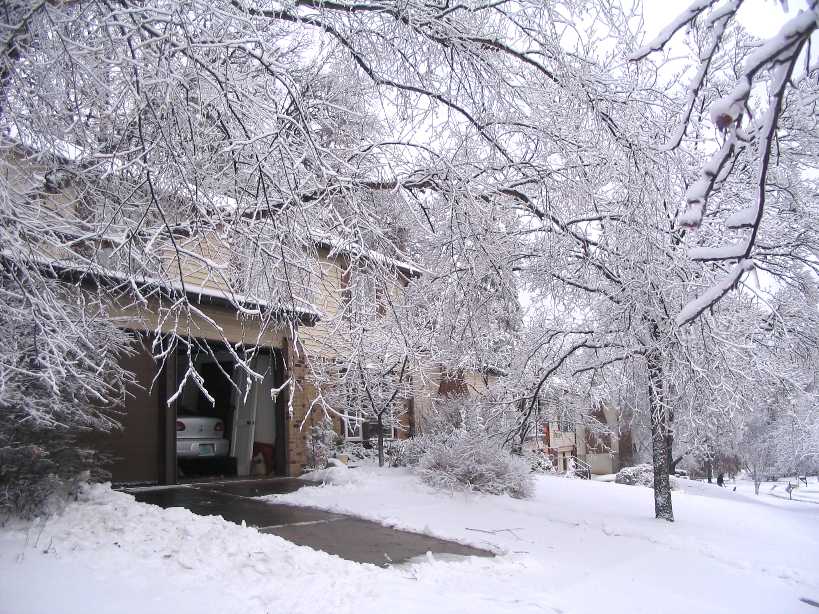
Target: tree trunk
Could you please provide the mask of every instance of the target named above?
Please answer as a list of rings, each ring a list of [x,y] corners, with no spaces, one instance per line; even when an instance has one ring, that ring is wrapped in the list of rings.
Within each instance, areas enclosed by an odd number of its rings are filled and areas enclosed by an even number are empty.
[[[383,467],[384,463],[384,443],[383,420],[383,414],[379,412],[377,422],[378,420],[378,457],[379,467]]]
[[[655,517],[671,522],[674,520],[669,476],[668,426],[666,409],[664,400],[663,373],[661,357],[658,353],[652,352],[647,357],[649,381],[649,407],[651,419],[653,472],[654,476],[654,489]]]
[[[707,481],[710,485],[712,483],[713,471],[713,465],[712,461],[710,457],[708,457],[705,464]]]

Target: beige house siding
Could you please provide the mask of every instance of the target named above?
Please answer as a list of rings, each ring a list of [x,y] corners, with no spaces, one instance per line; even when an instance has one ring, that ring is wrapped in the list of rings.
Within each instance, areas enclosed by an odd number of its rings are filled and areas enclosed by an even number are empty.
[[[78,219],[78,195],[76,189],[70,186],[64,187],[58,191],[48,193],[44,192],[45,176],[49,169],[30,158],[26,158],[12,152],[9,157],[0,158],[0,170],[6,181],[9,191],[7,195],[11,200],[21,202],[35,194],[45,208],[66,219]]]
[[[168,308],[157,299],[151,297],[146,305],[121,302],[112,306],[110,312],[112,320],[121,328],[151,332],[189,334],[194,337],[214,341],[225,340],[229,342],[255,346],[282,348],[286,347],[288,336],[285,328],[264,328],[258,319],[237,314],[234,309],[214,304],[199,304],[194,306],[199,313],[192,313],[190,320],[180,321],[172,317]]]
[[[231,255],[229,247],[217,236],[215,232],[210,231],[203,236],[199,236],[188,239],[180,239],[176,246],[168,244],[161,249],[162,257],[163,279],[177,280],[181,278],[184,282],[194,290],[198,288],[207,288],[221,290],[226,290],[231,286],[228,282],[232,274],[230,261]]]
[[[308,283],[313,289],[313,294],[310,300],[321,315],[319,320],[313,327],[301,329],[300,341],[307,355],[325,358],[333,358],[332,353],[327,342],[330,337],[337,334],[335,327],[341,323],[336,318],[343,303],[344,271],[342,267],[346,266],[346,258],[339,256],[331,258],[326,250],[322,250],[319,255],[318,262],[318,270],[310,274],[310,279]]]
[[[417,379],[413,382],[414,386],[414,398],[413,407],[415,414],[415,426],[418,431],[422,432],[424,428],[424,423],[426,418],[432,410],[434,399],[438,397],[442,375],[442,369],[438,366],[431,366],[425,370],[422,377]]]

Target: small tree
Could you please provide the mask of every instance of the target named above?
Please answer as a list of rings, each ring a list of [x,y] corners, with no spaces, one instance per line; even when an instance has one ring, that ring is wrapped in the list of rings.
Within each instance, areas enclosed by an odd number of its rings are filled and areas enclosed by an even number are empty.
[[[741,442],[741,456],[746,469],[749,473],[754,483],[755,494],[758,495],[761,482],[767,477],[771,476],[777,469],[778,461],[774,429],[771,421],[761,416],[753,416],[745,426]]]
[[[402,422],[414,393],[414,381],[421,377],[420,364],[422,352],[420,329],[407,319],[411,311],[405,301],[400,272],[394,272],[393,282],[387,282],[383,271],[373,275],[372,263],[362,261],[351,266],[344,277],[348,280],[343,290],[340,320],[332,335],[323,341],[332,358],[312,362],[312,373],[318,392],[316,402],[326,414],[340,417],[345,437],[368,439],[370,426],[375,426],[379,465],[384,466],[384,437],[403,427]]]

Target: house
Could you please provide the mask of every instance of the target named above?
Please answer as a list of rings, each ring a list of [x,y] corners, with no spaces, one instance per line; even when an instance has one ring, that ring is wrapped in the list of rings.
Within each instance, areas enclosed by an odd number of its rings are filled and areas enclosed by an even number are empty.
[[[258,253],[268,214],[254,210],[248,216],[234,200],[208,196],[199,213],[208,223],[198,226],[183,219],[153,220],[154,226],[168,231],[135,243],[129,226],[99,220],[95,189],[84,191],[73,180],[82,164],[77,149],[52,143],[50,154],[8,139],[0,144],[0,169],[11,198],[36,209],[33,214],[49,218],[54,235],[31,241],[29,262],[73,283],[79,292],[105,291],[110,319],[132,337],[131,352],[122,358],[122,366],[135,375],[122,414],[122,430],[113,433],[88,435],[87,440],[109,456],[112,480],[121,483],[173,484],[182,479],[206,474],[243,477],[256,474],[299,475],[308,461],[307,439],[310,428],[321,417],[315,406],[318,391],[310,373],[311,361],[337,359],[327,340],[337,334],[332,325],[344,304],[353,262],[376,263],[395,273],[387,292],[397,292],[421,271],[412,263],[361,247],[319,227],[306,229],[304,243],[289,247],[291,253],[280,261],[299,260],[283,279],[271,279],[277,269]],[[418,422],[436,397],[485,390],[495,373],[450,372],[433,364],[426,375],[413,380],[414,391],[403,400],[410,410],[389,436],[399,438],[414,432]],[[178,418],[187,414],[220,420],[229,448],[228,455],[185,468],[177,457]],[[348,440],[366,440],[373,428],[357,416],[335,416],[335,430]],[[221,224],[241,224],[247,243],[225,237]],[[150,206],[145,208],[146,217],[158,215]],[[259,377],[249,379],[245,366]],[[179,310],[183,298],[189,306]],[[138,251],[150,243],[151,250]]]
[[[58,153],[44,157],[24,145],[4,143],[0,165],[10,195],[50,219],[55,232],[52,240],[32,241],[28,262],[73,283],[79,293],[104,289],[111,320],[132,337],[131,352],[122,358],[122,366],[135,375],[122,414],[122,430],[109,434],[92,434],[85,438],[110,458],[109,468],[113,481],[121,483],[173,484],[181,479],[205,475],[246,477],[254,474],[299,475],[307,462],[307,439],[310,425],[319,417],[314,405],[318,392],[309,374],[310,360],[334,360],[327,339],[336,333],[331,325],[343,304],[352,262],[376,262],[395,272],[390,291],[397,291],[419,272],[412,264],[367,250],[320,229],[310,229],[308,250],[283,280],[271,279],[273,268],[248,245],[230,243],[220,231],[219,215],[243,227],[248,237],[263,232],[264,218],[236,214],[237,205],[225,199],[211,199],[213,219],[200,230],[171,221],[172,239],[153,238],[151,253],[132,253],[125,228],[94,227],[94,206],[60,168],[71,168],[75,161]],[[178,417],[192,415],[220,420],[229,447],[227,456],[182,467],[177,457]],[[337,432],[350,439],[367,438],[369,426],[351,416],[351,420],[336,419]],[[420,385],[417,394],[405,400],[411,408],[425,403],[430,391]],[[410,412],[402,428],[390,434],[401,437],[413,430],[414,412]],[[183,297],[190,306],[182,311],[177,307]],[[243,364],[260,377],[251,379]],[[296,245],[292,258],[301,258]]]
[[[632,448],[630,428],[623,420],[618,407],[604,402],[597,402],[595,410],[589,413],[581,411],[567,411],[560,401],[552,400],[552,411],[547,411],[548,402],[544,404],[543,413],[547,417],[543,423],[542,439],[534,437],[530,446],[539,448],[549,455],[556,470],[562,472],[568,471],[573,465],[586,471],[591,475],[603,475],[615,473],[631,462]],[[568,391],[563,391],[561,398],[568,404],[584,404],[583,399],[575,398],[566,401],[571,395]],[[577,416],[583,416],[579,421]]]
[[[161,365],[151,357],[157,352],[148,345],[162,340],[156,334],[166,326],[162,300],[117,308],[115,315],[119,326],[135,332],[136,354],[125,359],[127,368],[137,374],[139,387],[131,391],[122,431],[103,438],[103,448],[119,459],[110,466],[114,481],[171,484],[185,478],[210,474],[240,477],[263,474],[298,476],[309,462],[309,438],[312,426],[325,416],[315,404],[318,392],[310,371],[310,361],[333,360],[326,337],[335,333],[330,326],[343,300],[344,276],[349,255],[334,247],[318,244],[316,266],[305,284],[312,285],[309,303],[291,310],[283,320],[262,325],[251,301],[241,303],[245,310],[236,310],[233,297],[229,301],[209,279],[198,279],[183,266],[187,283],[196,282],[190,298],[203,316],[192,324],[194,352],[188,356],[188,346],[180,344]],[[230,445],[227,459],[208,459],[180,472],[176,457],[176,416],[189,414],[222,418]],[[370,435],[369,425],[351,417],[350,422],[335,417],[336,431],[347,439],[360,440]],[[188,369],[196,370],[213,403],[189,381],[179,390],[181,381]],[[246,359],[253,370],[264,377],[244,384],[244,375],[236,363]],[[409,425],[390,434],[398,437],[409,431]]]

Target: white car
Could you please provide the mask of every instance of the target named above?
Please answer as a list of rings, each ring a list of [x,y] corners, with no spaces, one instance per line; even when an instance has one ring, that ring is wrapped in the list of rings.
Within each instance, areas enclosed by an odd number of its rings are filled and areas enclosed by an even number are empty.
[[[229,440],[225,438],[225,429],[223,420],[218,418],[180,415],[176,421],[176,436],[177,458],[225,457],[229,452]]]

